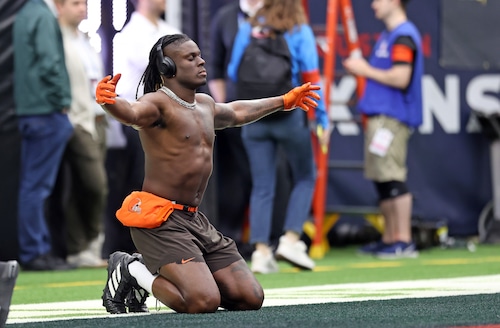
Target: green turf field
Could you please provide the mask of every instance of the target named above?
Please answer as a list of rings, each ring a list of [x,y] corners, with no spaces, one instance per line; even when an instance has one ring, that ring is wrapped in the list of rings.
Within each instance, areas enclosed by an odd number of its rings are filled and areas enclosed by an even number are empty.
[[[106,279],[106,269],[82,269],[66,272],[20,272],[14,292],[8,326],[37,327],[116,327],[125,325],[129,327],[171,326],[180,327],[304,327],[445,327],[453,325],[500,324],[500,245],[479,245],[473,253],[465,248],[447,249],[435,248],[421,251],[419,258],[390,261],[357,255],[355,246],[331,249],[324,258],[316,261],[317,266],[313,272],[297,271],[286,263],[280,263],[280,273],[267,275],[257,275],[265,290],[269,304],[260,311],[231,313],[223,311],[207,315],[188,315],[171,313],[163,306],[159,313],[150,307],[153,315],[139,316],[109,317],[98,302]],[[437,293],[458,287],[422,284],[413,286],[411,282],[432,279],[444,282],[463,277],[478,277],[481,281],[482,277],[495,276],[489,286],[467,291],[467,295],[442,294],[443,297],[426,297],[425,291]],[[87,301],[92,301],[92,311],[82,310],[78,320],[60,320],[64,317],[75,317],[74,312],[55,315],[62,302]],[[45,317],[59,320],[46,322],[12,323],[15,318],[20,322],[24,310],[27,315],[34,310],[29,305],[48,302],[46,313],[37,314],[31,321],[40,321]],[[392,288],[388,283],[400,281],[400,287]],[[299,304],[310,302],[327,303],[323,304]],[[272,306],[285,302],[288,306]],[[90,316],[103,318],[83,319]],[[313,300],[304,302],[309,296]]]

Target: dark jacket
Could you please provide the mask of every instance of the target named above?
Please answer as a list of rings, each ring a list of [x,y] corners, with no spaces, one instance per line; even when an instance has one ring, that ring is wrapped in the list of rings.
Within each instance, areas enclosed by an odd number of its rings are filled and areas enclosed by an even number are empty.
[[[244,15],[240,9],[239,5],[239,1],[234,1],[220,8],[216,13],[212,21],[211,28],[211,35],[210,52],[208,65],[209,67],[208,71],[209,73],[208,77],[210,80],[217,79],[222,79],[226,80],[226,91],[227,101],[235,100],[236,94],[234,83],[227,77],[227,66],[230,60],[235,37],[238,31],[239,20],[245,19]]]
[[[13,30],[14,56],[14,97],[16,104],[16,111],[18,115],[39,115],[59,112],[65,108],[69,108],[71,101],[71,94],[69,78],[66,70],[62,37],[57,19],[43,0],[29,0],[18,13],[15,19]]]

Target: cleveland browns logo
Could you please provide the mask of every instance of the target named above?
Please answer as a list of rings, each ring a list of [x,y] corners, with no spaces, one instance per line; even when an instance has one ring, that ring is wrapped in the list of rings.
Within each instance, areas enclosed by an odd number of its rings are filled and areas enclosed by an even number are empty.
[[[140,198],[135,198],[131,200],[130,200],[128,204],[128,211],[131,212],[140,214],[141,212],[141,208],[142,202]]]

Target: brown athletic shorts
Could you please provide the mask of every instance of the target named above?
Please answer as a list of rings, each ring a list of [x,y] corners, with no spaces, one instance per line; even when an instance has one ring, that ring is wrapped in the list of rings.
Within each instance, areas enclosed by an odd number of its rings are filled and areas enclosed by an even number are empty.
[[[365,144],[364,148],[365,164],[365,168],[364,173],[366,178],[378,182],[385,182],[394,180],[399,181],[406,181],[407,177],[407,163],[406,165],[408,142],[411,132],[408,126],[391,117],[380,115],[369,117],[365,134]],[[383,128],[387,129],[393,134],[394,138],[390,144],[386,155],[382,157],[369,151],[369,146],[378,128]]]
[[[218,232],[202,212],[198,211],[194,213],[180,210],[174,210],[167,220],[158,227],[149,229],[143,228],[130,228],[132,238],[138,252],[142,254],[146,266],[151,273],[158,273],[159,269],[164,265],[172,263],[182,264],[190,261],[199,262],[205,262],[213,273],[241,259],[242,259],[234,241]]]

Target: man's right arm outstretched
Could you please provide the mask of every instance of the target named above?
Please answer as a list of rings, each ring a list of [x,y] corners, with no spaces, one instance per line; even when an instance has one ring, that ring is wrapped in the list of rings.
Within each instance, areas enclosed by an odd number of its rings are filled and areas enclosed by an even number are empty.
[[[120,122],[125,125],[129,125],[137,129],[151,126],[160,116],[159,108],[154,102],[144,101],[130,103],[124,99],[117,96],[116,91],[116,85],[121,77],[121,74],[117,74],[112,77],[109,75],[103,78],[98,84],[96,88],[96,102],[102,106],[103,108]]]

